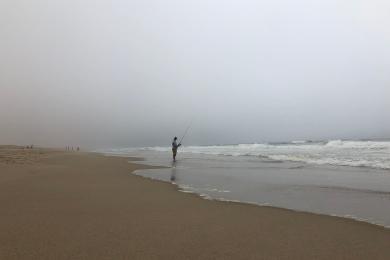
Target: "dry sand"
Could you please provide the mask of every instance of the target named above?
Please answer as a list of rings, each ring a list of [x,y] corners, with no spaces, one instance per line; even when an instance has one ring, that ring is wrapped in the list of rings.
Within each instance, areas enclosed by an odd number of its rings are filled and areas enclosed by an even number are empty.
[[[110,157],[94,154],[37,149],[27,150],[16,147],[2,147],[0,153],[0,259],[163,259],[390,259],[390,231],[377,226],[340,218],[317,215],[267,207],[204,200],[194,195],[177,192],[176,187],[170,184],[149,180],[129,173],[144,166],[128,163],[126,158]]]

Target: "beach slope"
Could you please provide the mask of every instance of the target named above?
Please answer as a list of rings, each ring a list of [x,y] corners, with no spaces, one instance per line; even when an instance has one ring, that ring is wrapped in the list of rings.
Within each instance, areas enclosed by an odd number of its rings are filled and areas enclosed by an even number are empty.
[[[390,259],[390,231],[377,226],[351,220],[267,207],[205,200],[194,195],[177,192],[177,188],[171,184],[154,181],[131,174],[134,170],[148,167],[131,163],[125,158],[111,157],[90,153],[67,152],[44,149],[26,149],[8,146],[0,148],[0,259],[212,259]]]

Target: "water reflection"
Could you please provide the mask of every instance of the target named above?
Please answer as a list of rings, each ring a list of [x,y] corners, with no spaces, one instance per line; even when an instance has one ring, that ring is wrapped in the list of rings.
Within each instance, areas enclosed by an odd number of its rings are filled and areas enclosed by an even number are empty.
[[[171,168],[171,173],[170,180],[171,182],[175,182],[176,180],[176,173],[177,175],[176,166],[176,161],[172,161]]]

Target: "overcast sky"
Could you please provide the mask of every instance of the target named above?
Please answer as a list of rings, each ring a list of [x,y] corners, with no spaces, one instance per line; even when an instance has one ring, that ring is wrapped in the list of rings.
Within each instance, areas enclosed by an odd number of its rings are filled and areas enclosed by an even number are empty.
[[[192,120],[193,124],[186,139],[187,144],[210,144],[279,141],[305,139],[366,138],[390,137],[390,2],[386,0],[238,0],[138,0],[134,1],[70,0],[0,0],[0,143],[25,144],[31,143],[47,146],[79,145],[93,148],[162,145],[169,145],[174,134],[180,136]]]

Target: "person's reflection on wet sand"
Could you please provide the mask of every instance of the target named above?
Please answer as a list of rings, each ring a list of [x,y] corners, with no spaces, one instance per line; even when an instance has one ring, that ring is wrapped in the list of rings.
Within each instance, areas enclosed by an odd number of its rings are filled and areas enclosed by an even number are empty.
[[[172,182],[174,182],[176,179],[176,162],[174,161],[172,161],[171,173],[170,180]]]

